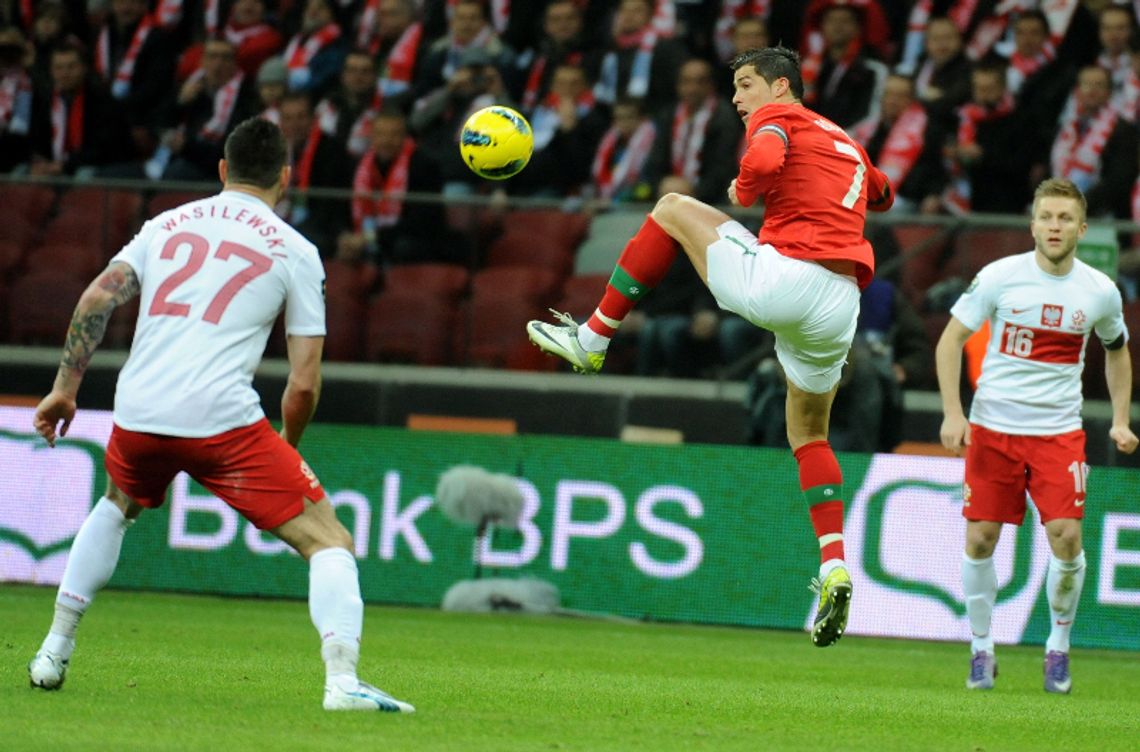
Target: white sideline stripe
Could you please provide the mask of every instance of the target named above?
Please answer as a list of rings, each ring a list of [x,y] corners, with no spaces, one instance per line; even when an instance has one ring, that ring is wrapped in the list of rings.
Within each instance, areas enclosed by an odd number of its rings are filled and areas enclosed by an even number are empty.
[[[605,325],[611,328],[616,329],[620,327],[622,321],[618,319],[612,319],[601,313],[600,308],[595,310],[594,315],[598,317]]]
[[[841,542],[843,539],[843,534],[827,534],[819,537],[819,544],[821,549],[830,544],[837,542]]]

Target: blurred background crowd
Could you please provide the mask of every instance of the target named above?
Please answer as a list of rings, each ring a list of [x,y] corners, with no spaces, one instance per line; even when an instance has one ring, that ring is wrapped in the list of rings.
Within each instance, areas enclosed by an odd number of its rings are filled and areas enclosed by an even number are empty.
[[[1,208],[0,291],[10,304],[0,335],[11,342],[58,341],[64,326],[36,328],[22,302],[42,293],[63,272],[97,270],[146,216],[200,194],[166,189],[214,181],[225,135],[243,119],[257,115],[279,123],[291,148],[294,194],[275,209],[317,243],[330,275],[330,358],[546,369],[519,340],[523,322],[551,304],[587,316],[618,253],[653,199],[670,190],[722,205],[743,147],[743,125],[732,104],[730,60],[741,50],[779,43],[802,54],[806,104],[851,132],[896,188],[895,222],[870,227],[882,274],[866,292],[851,372],[866,370],[883,400],[897,400],[900,388],[932,386],[930,346],[955,295],[982,262],[1032,245],[1027,232],[925,222],[925,218],[1024,215],[1035,185],[1047,175],[1068,177],[1087,192],[1091,219],[1140,220],[1140,44],[1135,3],[1086,0],[0,0],[0,173],[9,173]],[[631,319],[606,366],[619,373],[752,378],[757,415],[783,402],[763,331],[720,311],[687,264],[680,264]],[[465,169],[456,144],[467,115],[489,104],[511,105],[528,116],[536,135],[532,164],[510,181],[489,184]],[[1140,258],[1124,235],[1117,278],[1128,301],[1136,301]],[[82,188],[111,179],[136,181],[130,191]],[[81,187],[46,189],[36,178],[67,176]],[[874,398],[856,395],[853,410],[876,411]],[[90,265],[75,249],[92,244]]]

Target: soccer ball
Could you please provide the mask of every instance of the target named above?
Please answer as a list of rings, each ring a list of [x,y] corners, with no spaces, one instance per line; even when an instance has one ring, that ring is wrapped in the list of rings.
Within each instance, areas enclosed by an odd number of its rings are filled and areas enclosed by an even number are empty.
[[[473,113],[465,123],[460,136],[460,151],[464,162],[476,174],[486,179],[497,180],[507,179],[521,171],[527,164],[533,151],[534,140],[531,126],[521,114],[510,108],[502,106],[490,106]]]

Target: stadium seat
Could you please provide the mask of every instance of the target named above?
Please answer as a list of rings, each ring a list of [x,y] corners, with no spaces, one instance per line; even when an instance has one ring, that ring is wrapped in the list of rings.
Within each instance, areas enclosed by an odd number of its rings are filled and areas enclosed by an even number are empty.
[[[349,262],[331,259],[324,261],[326,279],[326,293],[329,297],[334,294],[345,295],[356,298],[364,302],[376,286],[379,276],[379,271],[374,265],[367,263]]]
[[[442,366],[452,362],[452,348],[456,327],[455,308],[448,300],[389,290],[376,296],[368,306],[365,324],[365,338],[364,355],[370,361],[414,363],[421,365]]]
[[[562,296],[558,304],[554,306],[557,310],[568,313],[580,322],[589,317],[597,307],[605,290],[609,277],[603,274],[571,276],[564,284]]]
[[[30,250],[25,257],[25,265],[28,272],[37,271],[48,271],[63,276],[67,276],[88,283],[106,266],[107,262],[102,246],[97,242],[84,242],[79,239],[71,242],[50,239]]]
[[[63,343],[76,304],[86,287],[86,283],[68,275],[59,275],[55,269],[30,272],[14,281],[10,287],[8,295],[9,338],[12,343],[30,345],[59,345]]]
[[[145,214],[147,219],[151,218],[165,211],[189,202],[204,198],[210,194],[176,191],[174,192],[158,192],[147,202]]]
[[[16,223],[34,228],[41,227],[55,203],[56,197],[54,190],[46,186],[7,184],[3,188],[3,199],[0,203],[0,226],[4,227],[4,235],[6,239],[12,239],[11,229]]]
[[[462,309],[469,324],[464,332],[460,327],[456,333],[457,351],[464,354],[463,362],[469,366],[538,371],[552,371],[557,369],[559,361],[545,356],[530,343],[525,331],[526,323],[532,319],[545,317],[546,311],[529,297],[504,294],[493,298],[475,297]]]
[[[562,279],[557,273],[544,268],[528,266],[503,266],[488,268],[480,271],[472,277],[472,298],[477,301],[516,300],[523,300],[540,309],[553,305],[559,296]]]
[[[576,254],[574,270],[575,275],[595,274],[599,273],[608,275],[612,272],[617,260],[625,245],[636,233],[647,217],[644,212],[624,211],[615,211],[596,215],[590,223],[588,236],[579,247]]]
[[[940,227],[928,225],[897,225],[892,228],[899,245],[902,255],[899,287],[913,305],[921,306],[926,290],[939,279],[948,247],[948,231]]]
[[[528,230],[510,227],[493,242],[488,251],[485,263],[486,267],[509,266],[535,266],[548,269],[563,277],[569,274],[573,265],[575,246],[565,246],[563,241],[549,239],[545,236]]]
[[[506,233],[524,233],[534,237],[543,238],[546,243],[560,248],[572,255],[585,239],[589,230],[589,220],[586,215],[576,212],[567,212],[556,209],[543,209],[539,210],[516,210],[507,215],[502,222]]]
[[[0,282],[8,278],[13,275],[23,262],[25,251],[23,244],[11,241],[5,234],[5,239],[0,242]]]
[[[466,294],[471,276],[466,268],[455,264],[433,263],[397,265],[387,269],[384,274],[384,291],[389,292],[428,295],[455,302]]]
[[[142,208],[142,198],[138,193],[131,191],[88,188],[73,188],[60,197],[56,218],[48,225],[47,234],[52,234],[52,227],[58,223],[65,223],[69,228],[79,225],[86,225],[87,233],[101,243],[107,258],[117,252],[133,235],[139,227]]]
[[[952,256],[945,267],[945,273],[957,275],[967,280],[971,279],[985,265],[1000,258],[1031,250],[1034,242],[1027,229],[982,228],[960,231],[954,239]]]
[[[367,306],[364,300],[354,297],[336,295],[331,293],[326,296],[326,335],[324,345],[324,358],[329,361],[352,362],[361,361],[363,354],[364,321],[366,316]]]

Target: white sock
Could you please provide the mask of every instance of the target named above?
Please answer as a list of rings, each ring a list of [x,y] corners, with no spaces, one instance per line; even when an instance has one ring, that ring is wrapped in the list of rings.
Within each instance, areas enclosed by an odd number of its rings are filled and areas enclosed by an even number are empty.
[[[1051,612],[1051,631],[1046,643],[1046,651],[1068,652],[1070,647],[1070,635],[1086,573],[1086,560],[1085,555],[1082,550],[1073,561],[1063,561],[1052,555],[1047,569],[1046,590]]]
[[[992,556],[984,559],[974,559],[964,554],[962,564],[962,579],[967,611],[972,633],[971,648],[974,653],[984,651],[994,654],[994,643],[991,631],[992,614],[997,594],[997,581]]]
[[[592,352],[606,351],[611,342],[611,338],[599,334],[592,329],[585,322],[578,327],[577,335],[579,343],[585,350]],[[600,309],[595,311],[595,315],[601,317],[608,325],[612,326],[616,329],[620,325],[620,321],[612,319],[602,316]]]
[[[106,585],[116,569],[124,534],[134,520],[127,520],[117,505],[104,496],[94,507],[82,525],[73,542],[57,594],[55,614],[51,628],[42,646],[47,650],[68,659],[73,651],[75,634],[80,620],[100,589]]]
[[[828,574],[835,569],[841,567],[845,567],[844,559],[834,558],[821,563],[819,571],[819,578],[821,581],[826,578]]]
[[[321,655],[326,664],[326,683],[336,682],[355,686],[363,617],[363,603],[360,592],[356,560],[348,550],[341,548],[330,548],[319,551],[310,558],[310,586],[309,597],[310,615],[322,641]]]

